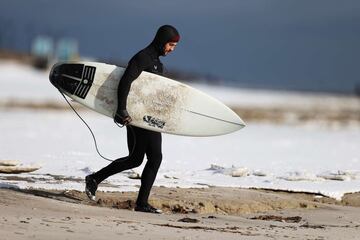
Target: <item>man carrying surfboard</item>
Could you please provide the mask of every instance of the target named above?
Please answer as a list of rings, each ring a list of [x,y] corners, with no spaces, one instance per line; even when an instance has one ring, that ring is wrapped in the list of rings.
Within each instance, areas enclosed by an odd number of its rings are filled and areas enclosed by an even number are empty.
[[[168,25],[164,25],[159,28],[153,41],[147,47],[140,51],[131,58],[125,71],[119,82],[118,91],[118,104],[116,113],[114,117],[114,121],[127,127],[127,136],[129,156],[117,159],[107,166],[97,172],[87,176],[85,179],[86,184],[85,191],[87,195],[90,199],[95,200],[95,196],[98,185],[104,180],[110,176],[120,172],[140,166],[143,161],[145,154],[148,160],[141,175],[141,185],[136,203],[135,211],[155,213],[160,213],[161,211],[151,206],[148,202],[149,195],[162,160],[162,155],[161,144],[162,140],[161,133],[128,125],[132,120],[128,113],[126,108],[127,98],[132,82],[138,78],[142,71],[145,71],[161,75],[163,74],[163,65],[158,57],[167,55],[174,50],[181,37],[175,27]]]

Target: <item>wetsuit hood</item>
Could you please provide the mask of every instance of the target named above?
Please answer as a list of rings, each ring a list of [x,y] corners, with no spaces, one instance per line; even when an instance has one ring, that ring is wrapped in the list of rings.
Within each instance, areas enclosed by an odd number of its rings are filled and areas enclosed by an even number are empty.
[[[170,25],[162,25],[158,30],[154,39],[151,44],[152,45],[158,50],[159,55],[164,56],[164,47],[166,43],[171,42],[177,42],[180,40],[180,36],[176,28]]]

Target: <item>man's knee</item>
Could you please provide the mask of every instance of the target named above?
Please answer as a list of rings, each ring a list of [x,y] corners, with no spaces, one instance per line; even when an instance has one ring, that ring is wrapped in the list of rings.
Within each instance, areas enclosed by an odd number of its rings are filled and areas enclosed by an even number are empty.
[[[154,167],[157,168],[159,167],[162,161],[163,155],[162,157],[162,153],[157,153],[155,154],[150,154],[146,157],[148,157],[148,161],[151,162]]]
[[[133,166],[133,168],[139,167],[142,163],[144,158],[144,155],[135,155],[133,161],[132,160]]]
[[[144,158],[144,154],[134,154],[130,156],[126,160],[129,167],[130,168],[134,168],[139,167],[142,163]]]

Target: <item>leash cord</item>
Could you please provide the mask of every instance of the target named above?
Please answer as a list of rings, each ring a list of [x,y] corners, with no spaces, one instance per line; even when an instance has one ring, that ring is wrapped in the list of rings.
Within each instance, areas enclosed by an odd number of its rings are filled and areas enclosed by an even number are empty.
[[[108,161],[112,162],[118,160],[116,159],[110,159],[102,155],[99,150],[96,138],[92,130],[85,120],[84,120],[71,104],[65,96],[63,92],[62,93],[60,89],[58,89],[60,93],[71,108],[79,118],[85,125],[87,127],[91,134],[95,145],[96,150],[99,156],[105,160]],[[123,161],[129,158],[133,153],[135,148],[136,142],[136,137],[133,129],[132,126],[128,125],[133,135],[134,142],[132,150],[129,156],[123,160]],[[116,125],[120,128],[123,128],[124,126],[125,125],[121,125],[114,121]]]

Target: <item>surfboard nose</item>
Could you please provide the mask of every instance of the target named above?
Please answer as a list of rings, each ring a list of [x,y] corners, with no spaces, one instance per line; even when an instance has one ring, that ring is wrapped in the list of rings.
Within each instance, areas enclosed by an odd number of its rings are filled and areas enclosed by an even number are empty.
[[[238,119],[237,122],[240,127],[238,128],[240,129],[245,127],[246,125],[246,123],[242,120],[244,119],[241,119],[238,115]]]
[[[226,113],[227,114],[223,113],[224,119],[223,118],[224,123],[229,123],[227,124],[228,132],[226,133],[229,133],[237,131],[245,127],[246,125],[245,123],[236,112],[235,113],[232,109],[228,108],[228,112]]]

